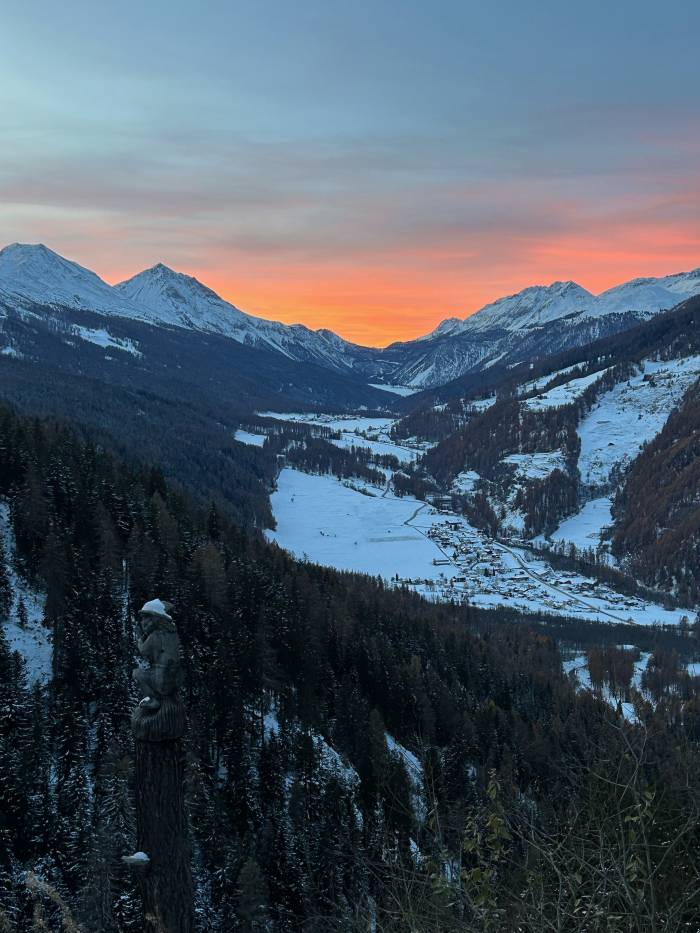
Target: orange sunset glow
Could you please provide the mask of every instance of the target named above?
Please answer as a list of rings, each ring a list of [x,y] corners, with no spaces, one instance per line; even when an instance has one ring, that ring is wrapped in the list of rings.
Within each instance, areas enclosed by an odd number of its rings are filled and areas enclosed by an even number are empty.
[[[693,226],[639,224],[609,224],[607,239],[590,231],[573,232],[565,236],[532,238],[525,244],[496,237],[442,247],[414,247],[394,252],[354,256],[353,263],[323,258],[316,263],[287,260],[233,251],[195,259],[190,267],[185,258],[168,263],[203,282],[240,309],[263,318],[333,330],[350,341],[369,346],[384,346],[395,341],[410,340],[426,334],[447,317],[465,317],[492,301],[531,285],[573,279],[594,294],[634,277],[663,275],[700,266],[700,230]],[[134,268],[122,268],[103,277],[114,283],[135,273]]]

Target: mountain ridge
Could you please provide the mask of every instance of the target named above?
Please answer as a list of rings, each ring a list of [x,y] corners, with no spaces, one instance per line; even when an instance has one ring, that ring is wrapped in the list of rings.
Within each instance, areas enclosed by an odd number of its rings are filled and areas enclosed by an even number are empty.
[[[595,295],[572,280],[529,286],[513,294],[494,300],[465,318],[446,318],[430,333],[410,341],[397,341],[384,348],[365,347],[348,341],[326,327],[313,330],[300,323],[290,325],[247,314],[194,277],[158,263],[113,286],[92,271],[57,254],[43,244],[30,245],[14,243],[0,250],[0,298],[84,310],[141,321],[152,325],[177,328],[227,337],[243,345],[269,349],[297,362],[313,363],[363,380],[410,386],[418,390],[442,385],[466,373],[486,369],[498,363],[508,366],[541,356],[625,330],[700,292],[700,268],[661,277],[635,278]]]

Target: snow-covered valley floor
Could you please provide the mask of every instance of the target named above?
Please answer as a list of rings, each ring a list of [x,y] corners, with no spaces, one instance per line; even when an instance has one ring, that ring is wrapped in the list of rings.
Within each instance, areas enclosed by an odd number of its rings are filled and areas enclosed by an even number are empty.
[[[506,541],[497,541],[468,523],[462,516],[436,509],[412,496],[396,497],[389,481],[384,488],[283,468],[271,500],[277,528],[266,536],[298,557],[338,569],[380,576],[388,582],[406,583],[429,598],[462,601],[484,607],[505,606],[539,614],[562,615],[593,621],[644,624],[678,624],[683,617],[693,618],[693,610],[668,610],[651,602],[615,592],[612,588],[578,573],[554,570],[545,555]],[[592,531],[583,523],[578,533],[586,536]],[[606,511],[602,501],[595,507],[600,514]],[[382,424],[385,437],[391,424]],[[596,525],[601,517],[597,514],[591,524]]]

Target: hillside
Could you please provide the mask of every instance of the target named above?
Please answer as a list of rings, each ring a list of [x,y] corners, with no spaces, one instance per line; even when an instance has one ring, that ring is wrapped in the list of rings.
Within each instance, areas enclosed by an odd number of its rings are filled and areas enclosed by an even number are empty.
[[[670,576],[641,569],[641,557],[628,534],[630,524],[639,526],[656,509],[660,492],[653,493],[640,477],[648,475],[652,454],[663,438],[679,438],[675,426],[685,408],[684,398],[700,379],[700,332],[696,320],[700,307],[699,299],[692,299],[628,332],[513,370],[463,398],[419,408],[396,425],[395,435],[437,441],[413,473],[452,496],[453,505],[490,530],[587,554],[593,560],[614,563],[648,583],[669,587],[685,598],[696,599],[696,589],[672,581]],[[627,491],[637,483],[633,520],[629,518],[615,534],[615,560],[610,554],[610,533],[615,519],[622,521]],[[692,481],[686,490],[677,476],[675,496],[693,497]],[[459,382],[445,389],[457,393]],[[648,505],[641,494],[643,487],[649,495]],[[659,516],[658,529],[667,527]]]
[[[632,833],[599,835],[629,794],[649,794],[650,781],[663,780],[664,794],[648,816],[661,833],[681,831],[683,794],[700,773],[689,746],[682,763],[661,730],[618,797],[596,798],[595,783],[637,738],[610,727],[608,705],[573,691],[551,637],[450,606],[437,606],[363,578],[296,563],[275,548],[247,538],[220,512],[199,510],[150,471],[134,471],[59,426],[23,420],[4,407],[0,412],[0,496],[8,521],[0,570],[1,633],[15,625],[19,597],[30,587],[45,599],[43,622],[53,647],[49,690],[37,683],[30,652],[14,656],[0,635],[3,708],[13,713],[0,719],[0,783],[3,805],[0,917],[20,933],[32,929],[33,900],[23,882],[25,870],[36,870],[58,890],[86,931],[142,929],[134,882],[120,857],[133,849],[129,672],[133,664],[132,612],[155,593],[173,599],[183,648],[190,719],[188,801],[196,854],[197,916],[202,930],[220,933],[253,916],[272,931],[302,931],[312,922],[360,930],[370,919],[389,924],[397,903],[440,930],[477,928],[506,911],[510,929],[529,923],[547,903],[512,900],[511,886],[557,883],[550,855],[520,839],[533,816],[561,858],[575,855],[555,841],[565,838],[568,801],[576,800],[597,831],[584,842],[618,859],[623,848],[638,852]],[[671,857],[651,849],[659,880],[658,912],[697,910],[678,864],[697,864],[693,835]],[[504,832],[499,856],[487,839],[474,851],[461,846],[484,821],[497,819]],[[651,725],[672,713],[663,699],[648,714]],[[406,878],[422,892],[418,904],[402,899]],[[498,865],[487,890],[474,873]],[[621,909],[629,893],[616,885],[608,894]],[[435,889],[435,864],[453,866]],[[689,729],[697,716],[692,702],[683,713]],[[640,897],[646,884],[632,882],[630,893]]]

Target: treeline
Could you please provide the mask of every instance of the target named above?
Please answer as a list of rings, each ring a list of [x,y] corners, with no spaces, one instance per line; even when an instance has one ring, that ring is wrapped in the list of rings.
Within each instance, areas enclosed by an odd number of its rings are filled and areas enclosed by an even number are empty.
[[[334,475],[340,478],[359,478],[377,486],[386,484],[386,475],[374,466],[382,460],[389,462],[394,468],[399,465],[397,459],[374,454],[368,447],[340,447],[321,438],[309,436],[303,440],[286,445],[284,454],[285,462],[292,467],[308,472]]]

